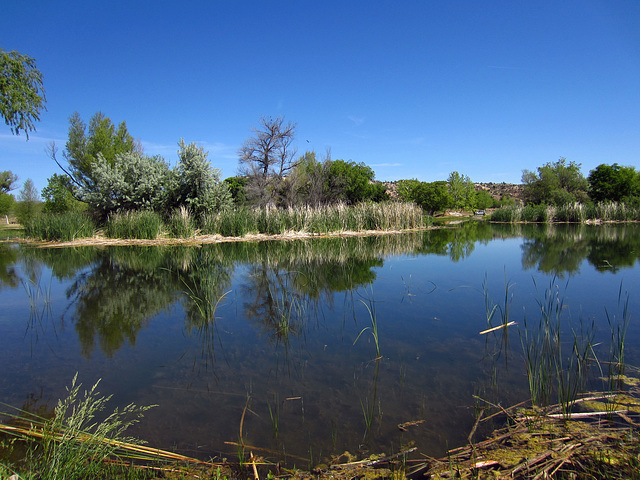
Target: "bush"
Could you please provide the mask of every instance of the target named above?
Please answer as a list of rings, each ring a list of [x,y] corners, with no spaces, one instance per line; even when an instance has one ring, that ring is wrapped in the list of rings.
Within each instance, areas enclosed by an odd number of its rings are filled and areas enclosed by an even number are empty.
[[[95,233],[96,229],[95,221],[87,214],[82,212],[68,212],[59,214],[41,214],[28,221],[25,225],[25,233],[28,237],[54,241],[71,241],[80,238],[92,237]]]
[[[150,211],[131,211],[129,212],[112,214],[109,218],[106,225],[106,232],[108,237],[113,238],[142,239],[155,239],[159,236],[162,226],[162,221],[159,215]]]

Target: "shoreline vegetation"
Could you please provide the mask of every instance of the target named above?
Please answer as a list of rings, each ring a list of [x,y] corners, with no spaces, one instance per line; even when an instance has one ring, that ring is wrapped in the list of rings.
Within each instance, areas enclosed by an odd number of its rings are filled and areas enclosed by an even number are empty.
[[[193,245],[226,242],[299,239],[344,236],[386,235],[435,228],[438,222],[462,221],[474,218],[496,223],[566,223],[589,224],[640,222],[640,207],[614,202],[591,204],[574,203],[561,206],[538,205],[532,206],[508,206],[489,211],[473,212],[443,212],[442,216],[435,217],[428,215],[416,204],[405,202],[391,202],[377,203],[370,202],[349,206],[342,204],[318,207],[303,207],[282,209],[272,208],[243,208],[229,209],[196,217],[183,207],[166,217],[152,211],[131,211],[113,214],[100,224],[85,212],[71,212],[56,214],[40,214],[24,224],[24,238],[19,239],[4,235],[3,241],[20,241],[44,246],[113,245]],[[3,231],[14,230],[16,226],[3,227]]]

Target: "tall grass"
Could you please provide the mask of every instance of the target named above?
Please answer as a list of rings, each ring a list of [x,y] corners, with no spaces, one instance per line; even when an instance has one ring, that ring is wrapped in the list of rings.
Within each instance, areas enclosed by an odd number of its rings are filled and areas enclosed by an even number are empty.
[[[106,229],[107,236],[111,238],[140,239],[156,239],[160,234],[163,225],[161,218],[157,213],[150,211],[128,211],[130,212],[119,213],[111,215],[107,220]]]
[[[170,236],[177,238],[189,238],[194,236],[197,231],[194,219],[188,209],[183,206],[174,211],[167,221],[166,227]]]
[[[87,214],[83,212],[70,212],[58,214],[46,213],[37,216],[25,223],[25,233],[28,237],[54,241],[70,241],[81,238],[92,237],[96,231],[96,225],[92,218]]]
[[[573,203],[561,206],[547,206],[543,205],[531,206],[509,206],[501,208],[492,213],[490,220],[496,222],[514,223],[518,222],[545,223],[581,223],[589,221],[615,222],[622,221],[640,221],[640,207],[623,203],[613,202],[602,202],[595,204],[589,204]]]
[[[124,452],[127,450],[136,452],[141,441],[123,435],[126,430],[141,419],[145,411],[153,407],[140,407],[130,404],[121,411],[117,409],[101,421],[96,421],[111,397],[100,396],[97,390],[97,383],[89,390],[81,394],[76,374],[68,391],[67,397],[59,401],[52,418],[46,419],[30,413],[19,410],[19,415],[8,415],[20,422],[28,422],[27,428],[2,425],[3,431],[17,436],[27,442],[28,448],[24,464],[28,477],[50,479],[66,479],[111,478],[128,470],[127,466],[115,465],[113,461],[133,454]],[[15,469],[21,469],[22,465],[17,465]]]
[[[269,208],[243,208],[223,211],[205,216],[202,220],[202,231],[206,234],[217,234],[225,236],[243,236],[249,234],[282,234],[296,232],[320,234],[324,233],[371,230],[405,230],[425,227],[428,223],[428,219],[424,217],[422,210],[413,204],[387,202],[389,203],[366,203],[350,206],[342,204],[317,207],[302,207],[283,209]]]
[[[582,389],[587,377],[588,358],[596,357],[593,353],[594,323],[586,326],[581,322],[580,332],[571,329],[572,337],[570,353],[566,351],[567,342],[563,350],[563,339],[561,335],[563,324],[563,313],[565,309],[564,293],[556,283],[554,278],[537,302],[540,310],[540,317],[537,324],[533,324],[524,317],[524,328],[520,332],[521,341],[524,354],[532,404],[545,407],[551,403],[553,393],[557,393],[557,400],[564,413],[568,413]]]

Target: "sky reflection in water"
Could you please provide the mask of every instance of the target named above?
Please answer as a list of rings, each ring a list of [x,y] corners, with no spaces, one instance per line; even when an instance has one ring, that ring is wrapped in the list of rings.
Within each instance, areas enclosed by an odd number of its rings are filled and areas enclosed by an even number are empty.
[[[554,287],[567,305],[562,318],[574,326],[595,321],[597,342],[610,337],[605,311],[615,314],[620,288],[628,292],[632,317],[627,344],[628,362],[638,364],[638,302],[640,231],[637,225],[601,226],[509,226],[478,223],[450,229],[397,236],[213,245],[198,247],[136,247],[48,249],[0,245],[0,346],[4,367],[0,379],[0,401],[21,407],[29,398],[52,408],[76,372],[87,387],[101,378],[100,392],[114,394],[113,405],[158,404],[133,433],[162,448],[175,448],[185,454],[207,457],[220,452],[234,458],[237,448],[224,442],[239,442],[288,454],[291,463],[347,450],[395,452],[410,440],[429,455],[441,455],[446,448],[463,444],[474,422],[474,395],[509,405],[529,397],[519,333],[525,317],[536,322],[545,290]],[[505,284],[514,327],[510,327],[507,348],[503,334],[479,335],[487,326],[485,299],[505,309]],[[423,418],[426,422],[404,433],[396,425]],[[381,358],[377,360],[371,315],[376,318]],[[247,410],[242,433],[239,422],[246,404]],[[601,359],[608,356],[608,346],[601,346]]]

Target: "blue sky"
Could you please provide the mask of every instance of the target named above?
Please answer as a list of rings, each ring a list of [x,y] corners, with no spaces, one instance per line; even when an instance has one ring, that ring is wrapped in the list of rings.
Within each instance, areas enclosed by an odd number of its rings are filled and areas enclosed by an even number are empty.
[[[298,153],[312,148],[322,155],[329,147],[333,158],[363,162],[373,168],[379,181],[415,178],[425,181],[443,180],[455,169],[477,182],[520,182],[523,168],[531,170],[562,157],[581,164],[584,175],[603,162],[640,167],[640,1],[515,1],[301,1],[109,1],[35,1],[3,3],[0,16],[0,47],[31,55],[44,75],[48,109],[29,138],[12,135],[7,125],[0,124],[0,170],[12,170],[23,181],[30,177],[41,190],[58,167],[43,152],[51,139],[63,150],[70,116],[76,110],[86,122],[99,110],[117,123],[124,121],[149,154],[159,154],[174,164],[179,138],[200,143],[209,153],[209,160],[226,177],[236,174],[238,149],[262,116],[283,116],[296,124]]]

